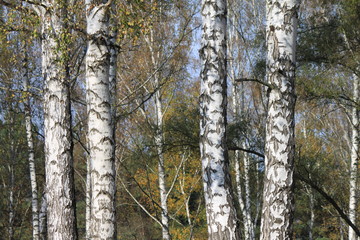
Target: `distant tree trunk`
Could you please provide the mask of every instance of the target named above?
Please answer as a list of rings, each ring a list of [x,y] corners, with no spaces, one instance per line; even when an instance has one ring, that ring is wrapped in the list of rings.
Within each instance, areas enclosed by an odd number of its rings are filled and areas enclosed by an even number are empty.
[[[91,176],[91,166],[90,157],[91,156],[87,155],[87,165],[86,184],[86,199],[85,220],[86,221],[85,226],[86,224],[85,231],[85,238],[86,240],[90,240],[91,238],[90,230],[91,218]]]
[[[227,49],[226,36],[227,6],[225,0],[202,0],[202,40],[200,54],[202,63],[201,78],[200,109],[200,147],[202,166],[203,180],[209,239],[214,240],[228,239],[229,240],[240,238],[235,208],[231,188],[231,182],[229,172],[229,165],[226,142],[226,126],[227,122],[226,113],[227,101],[226,92],[226,78],[227,70],[226,63]]]
[[[245,106],[244,87],[243,83],[238,84],[235,80],[239,78],[236,74],[236,69],[241,68],[238,60],[234,58],[233,54],[241,44],[237,27],[235,25],[239,20],[236,15],[239,8],[238,4],[241,1],[233,1],[232,4],[231,9],[229,9],[228,18],[232,24],[229,28],[228,44],[229,66],[229,76],[232,82],[233,116],[236,121],[240,120],[245,114]],[[236,186],[239,204],[243,216],[244,234],[246,240],[253,240],[255,236],[254,228],[252,220],[251,208],[250,183],[250,178],[249,174],[250,168],[250,160],[247,153],[242,153],[236,149],[235,154],[235,162]],[[245,149],[247,144],[245,138],[243,138],[235,144]],[[243,172],[240,170],[240,162],[242,158],[244,166]],[[244,194],[242,191],[242,186],[244,186]]]
[[[340,228],[339,226],[340,234],[340,240],[344,240],[344,236],[343,225],[343,220],[340,216],[339,218],[339,222]]]
[[[249,223],[249,219],[251,222],[251,217],[247,214],[249,213],[246,205],[247,201],[246,196],[246,190],[245,193],[245,202],[243,194],[242,187],[243,180],[241,171],[240,166],[241,156],[243,156],[244,160],[244,165],[246,161],[245,158],[246,158],[245,154],[241,155],[240,151],[236,150],[235,153],[235,175],[236,187],[238,199],[239,204],[243,219],[244,231],[244,235],[246,240],[252,240],[251,235],[251,231]],[[238,92],[238,87],[234,81],[233,83],[233,111],[235,119],[239,119],[239,112],[238,114],[239,105],[238,101],[239,97]],[[246,175],[248,172],[244,171]],[[242,144],[238,142],[237,144]]]
[[[109,72],[110,64],[109,35],[109,9],[112,1],[104,1],[86,0],[88,47],[86,58],[86,75],[87,91],[86,96],[88,115],[88,145],[90,154],[91,204],[90,235],[90,239],[116,239],[115,206],[115,179],[113,123],[110,90]]]
[[[39,229],[40,239],[43,240],[47,240],[47,208],[46,195],[45,192],[42,196],[41,201],[41,203],[39,215]]]
[[[14,171],[14,166],[13,162],[11,162],[8,167],[9,169],[9,178],[10,182],[9,187],[9,211],[8,228],[9,240],[14,240],[14,218],[15,214],[14,209],[14,184],[15,180]],[[11,147],[13,147],[13,143],[10,144],[12,144]],[[10,160],[13,161],[13,159]]]
[[[310,214],[309,229],[309,240],[313,240],[313,232],[315,220],[315,203],[314,190],[311,188],[307,188],[309,187],[305,184],[304,184],[307,194],[309,197],[309,206]],[[307,137],[306,120],[306,116],[305,116],[303,128],[303,136],[306,143],[308,141]],[[306,144],[305,147],[304,145],[306,153],[308,150]],[[307,167],[310,168],[311,167],[309,163],[308,162]],[[309,179],[311,179],[311,175],[309,172]]]
[[[265,240],[274,239],[282,240],[287,239],[292,239],[292,224],[294,207],[293,186],[294,152],[294,133],[295,83],[295,55],[297,24],[297,14],[299,6],[297,0],[271,1],[267,0],[267,24],[266,35],[268,52],[267,55],[267,73],[268,83],[273,86],[270,90],[268,104],[268,113],[266,125],[265,170],[264,180],[262,222],[261,227],[261,239]]]
[[[309,240],[313,240],[313,233],[315,218],[315,214],[314,209],[315,211],[314,204],[314,194],[312,189],[310,189],[308,193],[309,193],[310,203],[309,205],[310,209],[310,214],[309,231]]]
[[[350,186],[349,209],[349,218],[352,223],[356,224],[356,218],[357,196],[356,197],[357,183],[358,160],[359,148],[359,113],[357,104],[359,103],[359,78],[354,73],[353,80],[353,101],[354,101],[352,109],[351,122],[352,137],[351,138],[351,152],[350,175]],[[357,236],[354,230],[349,226],[349,240],[357,240]]]
[[[31,109],[30,104],[30,98],[28,90],[29,82],[28,62],[26,44],[24,47],[24,54],[23,69],[24,73],[23,78],[24,76],[23,83],[23,89],[25,96],[24,106],[25,116],[25,123],[27,140],[28,148],[28,156],[29,166],[30,178],[32,197],[31,206],[32,204],[32,216],[33,236],[33,240],[38,240],[40,236],[39,235],[39,222],[38,199],[38,193],[37,186],[35,165],[34,148],[32,133]]]
[[[235,68],[235,60],[233,54],[236,50],[237,44],[239,40],[235,25],[231,25],[228,29],[228,37],[227,41],[228,57],[230,59],[228,68],[229,76],[231,80],[232,84],[232,95],[233,117],[236,122],[240,117],[240,113],[241,109],[239,101],[239,87],[235,79],[237,79]],[[234,156],[235,172],[236,192],[239,206],[242,214],[245,239],[249,239],[249,231],[247,221],[246,209],[243,197],[242,184],[242,175],[240,165],[241,157],[240,159],[241,154],[239,150],[235,150]],[[232,22],[234,24],[236,21],[236,17],[231,8],[228,14],[228,22]],[[240,146],[241,142],[237,140],[235,141],[236,146]],[[236,8],[234,5],[232,9]]]
[[[159,73],[155,73],[153,83],[155,90],[155,104],[156,118],[155,141],[156,149],[158,156],[158,176],[160,195],[161,216],[162,230],[162,238],[165,240],[171,239],[169,228],[169,220],[167,202],[167,194],[165,172],[165,161],[163,152],[164,148],[163,123],[163,115],[164,115],[162,107],[161,90],[160,80],[159,77]],[[152,28],[150,31],[150,40],[148,41],[149,49],[150,49],[152,62],[154,69],[158,68],[157,54],[154,48],[155,43],[154,40],[154,31]]]
[[[42,36],[42,65],[43,77],[45,82],[44,93],[44,110],[45,156],[46,187],[47,207],[47,221],[48,239],[53,240],[63,240],[77,239],[75,210],[74,191],[73,160],[72,154],[73,148],[71,122],[70,94],[69,89],[68,48],[69,34],[66,23],[67,19],[67,0],[46,1],[43,2],[47,9],[41,8]]]
[[[155,143],[157,148],[157,152],[159,160],[158,161],[158,173],[159,181],[160,197],[161,205],[162,213],[161,211],[162,232],[163,240],[167,240],[171,239],[169,229],[169,221],[167,203],[167,192],[166,185],[164,160],[163,147],[164,143],[163,134],[163,115],[160,89],[157,89],[155,94],[156,114],[157,118],[156,123]],[[155,76],[155,84],[156,88],[160,88],[158,76]]]
[[[246,220],[246,224],[248,231],[248,235],[247,239],[252,240],[256,239],[255,238],[255,232],[252,220],[251,207],[250,178],[250,161],[249,157],[247,153],[244,153],[244,173],[245,193],[245,206]],[[246,146],[246,144],[243,145]]]

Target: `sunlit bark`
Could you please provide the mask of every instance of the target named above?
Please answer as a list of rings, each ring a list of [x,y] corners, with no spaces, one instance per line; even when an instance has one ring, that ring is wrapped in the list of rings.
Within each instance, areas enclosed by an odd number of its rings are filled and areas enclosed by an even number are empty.
[[[226,76],[227,72],[226,63],[226,58],[227,54],[226,47],[227,6],[225,0],[202,0],[202,38],[200,54],[202,63],[201,78],[200,109],[201,118],[200,121],[200,147],[204,190],[209,239],[215,240],[226,239],[239,239],[238,225],[231,188],[228,157],[226,143],[226,126],[227,122],[226,113],[227,100],[226,93]]]
[[[29,91],[29,79],[27,50],[24,45],[24,49],[23,72],[24,72],[23,79],[23,90],[25,95],[24,108],[25,116],[26,138],[27,136],[28,153],[29,169],[30,175],[31,193],[32,201],[31,199],[32,211],[32,216],[33,236],[33,240],[38,240],[40,236],[39,235],[39,221],[38,198],[38,193],[37,186],[35,165],[34,146],[32,134],[32,127],[31,112]]]
[[[354,73],[353,80],[353,96],[354,106],[352,107],[351,120],[351,128],[352,132],[351,141],[351,151],[350,174],[350,185],[349,208],[349,217],[350,221],[356,224],[356,216],[357,198],[356,194],[357,190],[357,174],[358,170],[359,138],[359,115],[358,106],[355,105],[359,102],[359,79]],[[354,230],[349,225],[349,240],[357,240],[357,236]]]
[[[67,0],[46,1],[41,2],[48,8],[41,7],[40,11],[42,27],[42,70],[45,83],[44,92],[44,116],[45,154],[46,188],[47,206],[47,221],[48,239],[53,240],[63,240],[77,239],[74,194],[73,159],[72,155],[73,147],[71,132],[71,120],[70,103],[68,61],[68,31],[66,23],[67,19]]]
[[[45,193],[42,195],[40,208],[39,215],[39,231],[40,239],[42,240],[46,240],[47,238],[47,208],[46,195]]]
[[[90,224],[90,239],[116,239],[115,209],[115,180],[114,149],[113,124],[109,77],[110,65],[109,32],[109,10],[111,1],[104,1],[86,0],[88,46],[86,58],[86,92],[88,116],[88,144],[90,156],[91,215]]]
[[[282,240],[287,239],[292,239],[292,223],[294,207],[293,196],[294,141],[294,125],[295,91],[294,87],[295,73],[295,54],[297,23],[297,14],[299,6],[297,0],[286,0],[278,1],[266,0],[267,22],[266,32],[267,48],[267,78],[271,88],[269,93],[268,108],[268,113],[266,127],[265,168],[263,198],[263,205],[261,229],[261,239],[265,240],[274,239]]]

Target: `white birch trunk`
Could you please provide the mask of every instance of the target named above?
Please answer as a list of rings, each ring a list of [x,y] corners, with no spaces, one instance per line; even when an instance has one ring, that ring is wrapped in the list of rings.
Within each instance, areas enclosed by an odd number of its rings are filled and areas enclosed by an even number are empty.
[[[66,23],[67,15],[67,0],[56,0],[54,1],[42,1],[51,11],[43,9],[41,13],[42,31],[42,70],[45,83],[44,96],[44,108],[45,158],[46,186],[47,208],[47,228],[48,232],[47,237],[51,240],[64,240],[77,239],[75,210],[74,191],[73,160],[72,154],[73,146],[71,132],[71,113],[70,108],[69,77],[67,61],[68,55],[67,51],[68,47],[66,38],[68,34]]]
[[[240,165],[240,151],[236,150],[235,153],[235,173],[236,187],[238,199],[238,201],[243,218],[244,233],[245,239],[250,239],[250,231],[248,223],[248,215],[247,215],[245,203],[243,199],[242,186],[242,179]],[[234,119],[238,118],[238,111],[239,107],[237,89],[238,87],[234,81],[233,84],[232,94],[233,98],[233,109]]]
[[[315,206],[314,198],[314,194],[312,189],[310,189],[308,193],[309,193],[310,203],[309,205],[310,209],[310,215],[309,232],[309,240],[313,240],[313,233],[315,218],[314,206]]]
[[[242,187],[241,185],[242,181],[240,165],[239,160],[240,162],[240,153],[239,151],[235,151],[235,172],[236,188],[238,197],[238,201],[243,218],[244,232],[245,239],[248,239],[249,235],[249,231],[246,218],[247,219],[245,206],[243,198]]]
[[[295,86],[295,55],[297,24],[297,14],[299,6],[297,0],[286,0],[278,1],[266,0],[267,22],[266,36],[267,40],[267,73],[268,83],[273,86],[269,94],[268,107],[268,113],[266,125],[265,170],[264,181],[262,218],[260,239],[264,240],[275,239],[281,240],[292,239],[292,223],[294,207],[293,196],[294,141],[294,130]]]
[[[9,171],[9,178],[10,182],[9,187],[9,211],[8,228],[9,240],[14,240],[14,215],[15,217],[14,208],[14,183],[15,179],[14,172],[14,164],[12,163],[10,163],[8,167]],[[13,141],[11,146],[13,147]],[[10,160],[13,161],[13,159]]]
[[[359,129],[358,131],[359,123],[359,113],[356,105],[359,101],[359,79],[354,73],[353,82],[353,96],[354,106],[352,107],[351,124],[352,133],[351,144],[351,152],[350,175],[350,184],[349,207],[349,218],[352,223],[356,224],[356,215],[357,199],[356,195],[357,185],[357,177],[359,145]],[[349,226],[349,240],[357,240],[357,236],[354,230]]]
[[[164,150],[163,121],[163,117],[164,115],[161,96],[161,91],[160,78],[159,73],[155,73],[153,81],[153,85],[155,89],[155,100],[156,122],[156,126],[154,139],[158,156],[158,177],[160,197],[161,215],[162,238],[165,240],[171,239],[169,228],[169,221],[167,201],[168,191],[167,193],[166,182],[165,161],[163,152]],[[160,53],[155,50],[155,44],[154,39],[155,31],[152,27],[150,30],[150,39],[147,38],[145,39],[148,45],[150,51],[152,64],[154,69],[159,68],[158,64]],[[162,10],[161,5],[159,11],[160,13]],[[150,2],[153,4],[153,1]]]
[[[167,240],[171,239],[169,228],[169,220],[167,202],[167,193],[165,173],[165,161],[163,151],[164,151],[163,144],[164,146],[163,125],[163,116],[164,114],[162,109],[161,90],[160,92],[161,87],[158,72],[154,76],[154,86],[156,90],[155,95],[155,102],[156,120],[155,139],[155,143],[158,156],[158,176],[160,196],[161,215],[162,233],[163,240]],[[153,67],[156,69],[158,66],[156,56],[157,55],[154,49],[154,31],[155,30],[151,29],[150,34],[150,40],[149,45]]]
[[[244,153],[244,173],[245,193],[245,212],[246,214],[245,223],[248,233],[248,235],[246,239],[253,240],[255,239],[255,232],[252,220],[251,209],[250,180],[250,161],[249,157],[247,153]]]
[[[40,239],[42,240],[46,240],[47,238],[47,207],[46,196],[45,192],[42,196],[41,203],[41,205],[39,213],[39,229]]]
[[[31,203],[32,209],[32,216],[33,236],[33,240],[38,240],[40,236],[39,235],[39,222],[38,199],[38,194],[36,176],[35,162],[34,151],[34,146],[32,134],[31,108],[30,105],[30,98],[28,90],[29,82],[28,65],[27,52],[26,46],[24,46],[25,55],[23,65],[24,69],[23,90],[26,98],[24,102],[25,120],[26,133],[28,149],[28,156],[29,166],[30,178],[32,197]]]
[[[164,160],[163,147],[164,140],[163,137],[163,115],[161,99],[160,93],[160,89],[156,90],[155,96],[157,119],[155,142],[157,149],[158,158],[159,158],[158,164],[158,168],[159,188],[160,192],[161,210],[162,235],[164,240],[168,240],[171,239],[169,229],[169,221],[167,203],[167,190],[166,185]],[[159,82],[156,75],[155,80],[155,85],[159,88]]]
[[[236,186],[238,197],[239,204],[243,217],[244,233],[245,239],[249,240],[253,240],[255,236],[251,213],[250,189],[249,180],[250,182],[249,173],[250,161],[247,153],[240,154],[240,151],[235,151],[235,162]],[[230,77],[232,81],[233,113],[235,119],[239,119],[241,115],[245,113],[244,92],[244,85],[242,84],[239,86],[235,80],[237,78],[235,71],[236,67],[240,67],[235,65],[235,60],[232,53],[237,51],[236,48],[236,44],[240,44],[239,35],[237,32],[236,26],[229,26],[229,38],[228,42],[229,52],[229,59]],[[236,1],[233,4],[232,8],[229,12],[229,18],[234,25],[238,20],[236,16],[236,12],[239,7]],[[239,162],[241,156],[243,158],[244,166],[243,179]],[[242,148],[246,148],[245,139],[240,142],[236,143],[242,147]],[[242,192],[242,185],[244,185],[244,195]]]
[[[227,100],[226,93],[226,75],[227,73],[226,60],[227,53],[226,46],[227,9],[226,0],[202,0],[202,38],[200,54],[202,63],[201,78],[200,109],[200,147],[206,212],[208,227],[209,239],[214,240],[226,239],[231,240],[240,238],[237,218],[232,196],[228,157],[226,143],[226,126],[227,122],[226,113]]]
[[[86,240],[90,240],[91,238],[90,239],[91,234],[90,233],[91,215],[91,173],[90,175],[91,168],[90,157],[91,156],[87,155],[87,165],[86,184],[86,200],[85,219],[86,223],[84,224],[86,225],[85,230],[85,238]]]
[[[106,1],[100,1],[104,4],[99,4],[99,1],[92,0],[86,0],[88,47],[86,58],[87,107],[88,111],[88,143],[90,155],[91,203],[90,239],[116,239],[115,206],[115,178],[113,125],[109,77],[110,60],[109,39],[109,14],[108,14],[110,2]]]
[[[47,237],[51,240],[63,240],[77,239],[75,210],[74,191],[73,160],[72,154],[73,146],[71,132],[71,116],[70,107],[69,76],[67,62],[68,52],[62,50],[67,49],[65,37],[67,33],[65,21],[67,17],[66,1],[47,1],[43,2],[52,10],[50,11],[43,9],[41,17],[43,38],[42,43],[43,69],[43,76],[45,81],[44,100],[45,126],[45,161],[46,183],[47,211],[47,228],[48,232]]]

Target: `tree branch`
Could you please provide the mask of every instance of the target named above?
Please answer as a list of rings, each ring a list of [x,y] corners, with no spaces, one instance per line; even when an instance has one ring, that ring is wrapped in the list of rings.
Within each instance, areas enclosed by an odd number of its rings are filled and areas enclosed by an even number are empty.
[[[232,146],[228,147],[228,150],[241,151],[253,154],[258,156],[262,158],[265,158],[265,155],[256,151],[248,149],[246,149],[239,147],[235,146]]]
[[[235,82],[255,82],[260,83],[260,84],[265,86],[271,89],[272,89],[276,88],[272,85],[266,82],[262,81],[258,79],[246,78],[238,78],[240,79],[235,79]]]
[[[360,237],[360,231],[355,225],[348,217],[336,202],[334,199],[318,186],[310,180],[305,178],[300,175],[296,173],[295,174],[295,178],[296,178],[312,187],[315,190],[323,196],[336,210],[340,215],[343,220],[354,230],[358,237]]]
[[[124,188],[125,190],[138,206],[151,218],[161,226],[163,226],[163,224],[155,217],[140,203],[131,193],[125,185],[121,178],[119,177],[120,182]]]

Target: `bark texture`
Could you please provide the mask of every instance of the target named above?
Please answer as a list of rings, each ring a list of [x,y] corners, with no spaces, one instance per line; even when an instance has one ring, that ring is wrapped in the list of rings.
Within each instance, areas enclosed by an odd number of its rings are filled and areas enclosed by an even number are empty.
[[[40,236],[39,233],[39,221],[38,198],[38,194],[36,176],[35,162],[34,149],[34,144],[32,134],[31,108],[30,105],[30,98],[28,90],[29,82],[28,62],[26,44],[24,47],[24,55],[23,66],[24,70],[23,81],[23,90],[26,97],[24,104],[25,121],[26,133],[28,149],[28,155],[30,178],[31,189],[31,193],[32,201],[31,199],[32,213],[33,240],[38,240]]]
[[[116,239],[115,208],[115,181],[114,148],[113,124],[109,77],[110,63],[109,34],[109,9],[111,1],[104,1],[86,0],[87,22],[88,48],[86,58],[87,107],[88,113],[88,143],[90,155],[91,216],[90,223],[90,239]]]
[[[157,149],[158,159],[159,157],[158,166],[159,187],[160,191],[161,211],[162,235],[164,240],[168,240],[171,239],[169,229],[169,221],[167,203],[167,195],[168,193],[166,187],[165,168],[165,164],[163,151],[164,151],[163,147],[164,143],[163,132],[163,115],[160,88],[155,92],[155,98],[157,118],[155,142]],[[159,86],[159,81],[156,75],[155,85],[156,83],[157,89]]]
[[[358,158],[359,148],[359,115],[358,108],[355,104],[359,102],[359,79],[354,73],[353,82],[353,96],[354,106],[352,107],[351,124],[352,135],[351,142],[351,152],[350,175],[350,184],[349,207],[349,217],[350,221],[356,225],[356,215],[357,199],[356,195],[357,185]],[[353,228],[349,226],[349,240],[357,240],[357,236]]]
[[[67,39],[68,33],[66,24],[67,20],[67,0],[42,1],[47,9],[42,8],[41,14],[42,28],[42,63],[43,77],[45,81],[44,98],[44,108],[45,158],[46,184],[47,210],[47,221],[48,239],[61,240],[77,239],[74,194],[73,159],[72,154],[73,146],[71,132],[71,113],[70,108],[69,77],[67,61],[68,56],[67,51]]]
[[[40,239],[42,240],[46,240],[47,238],[47,207],[46,196],[45,192],[42,196],[41,200],[41,204],[39,214],[39,229]]]
[[[288,239],[292,239],[292,223],[294,207],[293,196],[294,141],[294,119],[295,95],[294,83],[295,77],[295,56],[297,21],[297,14],[299,6],[297,0],[266,0],[267,22],[266,36],[267,42],[267,73],[268,83],[273,87],[270,90],[268,102],[268,113],[266,125],[265,170],[264,182],[262,220],[261,227],[261,239],[265,240],[276,239],[281,240]]]
[[[208,227],[209,239],[215,240],[226,239],[239,239],[239,232],[237,219],[231,189],[231,184],[229,172],[229,166],[226,143],[226,123],[227,125],[226,112],[227,101],[226,92],[226,73],[227,75],[226,60],[227,53],[226,44],[226,32],[227,6],[225,0],[202,0],[202,38],[200,54],[202,63],[201,78],[200,109],[201,118],[200,123],[200,147],[204,190]]]

